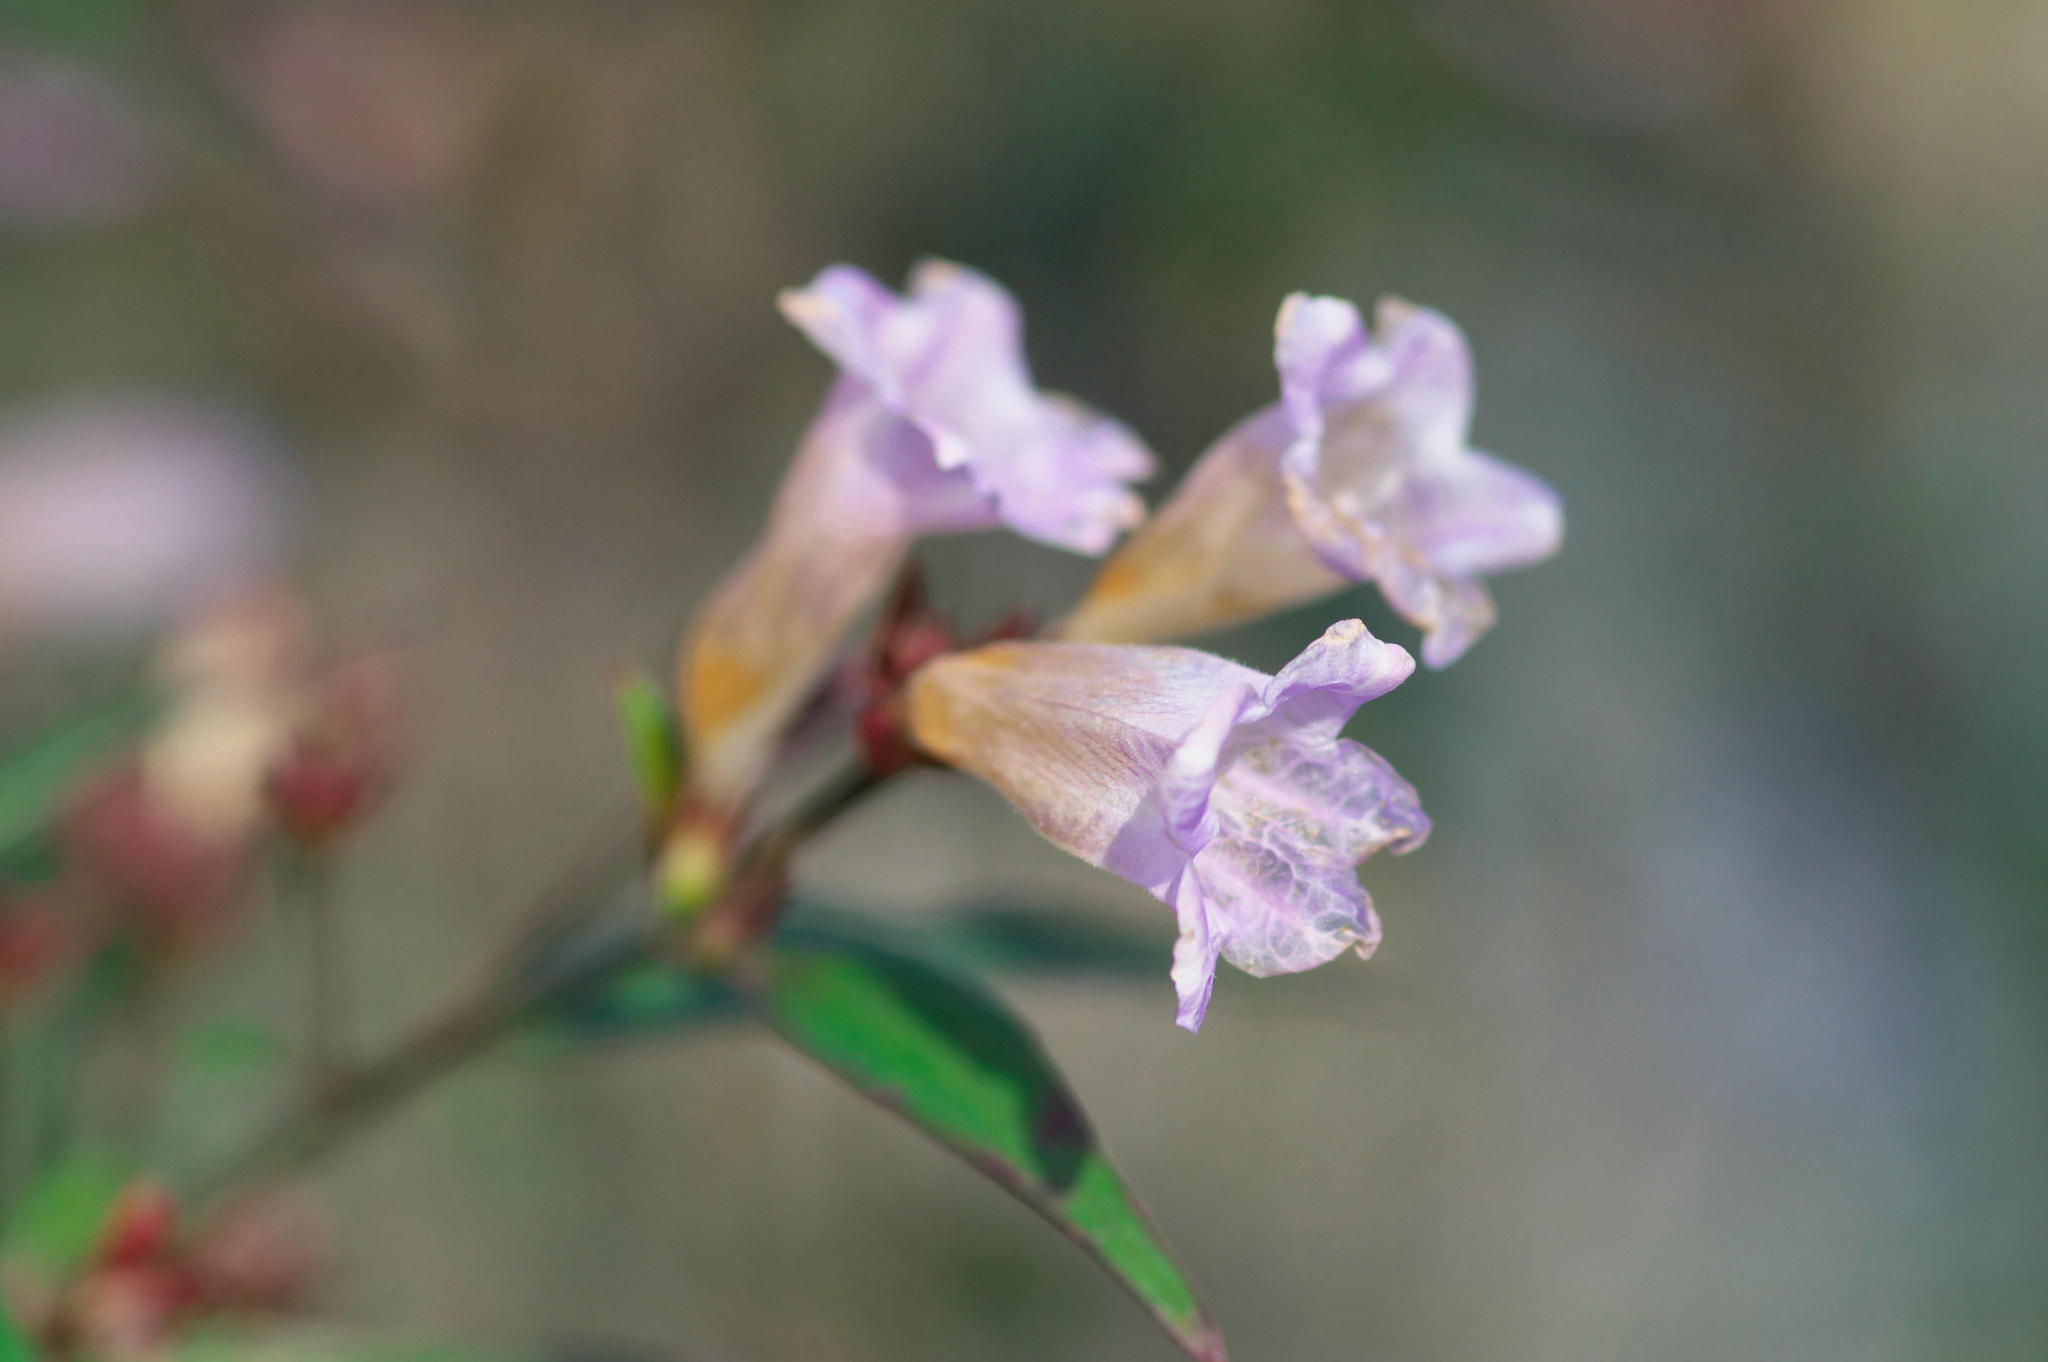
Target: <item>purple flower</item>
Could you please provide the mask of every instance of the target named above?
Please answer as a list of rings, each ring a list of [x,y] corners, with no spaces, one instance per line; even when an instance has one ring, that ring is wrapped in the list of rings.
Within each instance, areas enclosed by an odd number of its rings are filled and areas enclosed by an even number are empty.
[[[1495,609],[1481,576],[1535,563],[1555,552],[1562,538],[1562,509],[1556,494],[1536,477],[1467,447],[1472,398],[1471,361],[1464,337],[1447,318],[1393,299],[1380,303],[1377,335],[1368,335],[1356,308],[1344,300],[1293,295],[1283,304],[1276,327],[1276,359],[1283,399],[1232,428],[1203,458],[1151,524],[1112,558],[1062,632],[1072,639],[1135,641],[1203,631],[1325,595],[1349,580],[1375,580],[1393,607],[1424,630],[1423,661],[1440,668],[1455,660],[1494,621]]]
[[[856,268],[835,266],[781,299],[782,310],[842,368],[783,482],[762,539],[703,606],[684,646],[679,690],[696,792],[722,804],[744,799],[771,760],[778,735],[822,676],[856,616],[884,590],[916,536],[999,527],[1072,551],[1097,555],[1144,516],[1143,503],[1125,484],[1150,475],[1152,456],[1128,429],[1072,401],[1035,390],[1021,348],[1021,320],[1013,298],[989,279],[961,266],[928,262],[914,271],[908,297],[899,297]]]
[[[268,443],[255,427],[232,411],[172,398],[127,394],[70,399],[9,414],[0,427],[0,645],[16,634],[90,634],[149,628],[221,591],[265,577],[277,552],[282,490]]]
[[[1198,1030],[1207,1007],[1218,956],[1257,976],[1296,972],[1330,961],[1349,945],[1368,956],[1381,930],[1355,867],[1378,849],[1406,852],[1421,844],[1430,828],[1413,791],[1378,755],[1338,734],[1359,705],[1398,686],[1414,669],[1411,657],[1353,620],[1340,622],[1273,677],[1194,649],[1070,643],[1004,643],[939,658],[913,676],[907,704],[912,735],[926,751],[991,783],[1053,843],[1146,889],[1174,909],[1181,928],[1173,966],[1180,1026]]]
[[[1447,666],[1493,623],[1496,608],[1479,577],[1539,562],[1555,552],[1562,539],[1562,506],[1552,489],[1520,469],[1467,447],[1473,389],[1469,351],[1460,330],[1440,314],[1395,300],[1381,301],[1376,336],[1368,336],[1356,308],[1345,300],[1294,295],[1284,303],[1276,328],[1282,402],[1295,435],[1280,464],[1294,518],[1324,563],[1352,578],[1376,580],[1393,608],[1426,631],[1422,657],[1432,667]]]
[[[1125,484],[1151,476],[1153,456],[1128,429],[1070,400],[1036,391],[1022,352],[1022,320],[1014,299],[994,281],[959,265],[929,260],[912,272],[909,298],[900,298],[862,271],[846,265],[827,268],[804,290],[786,292],[780,300],[784,314],[842,367],[842,387],[854,388],[900,421],[893,468],[905,518],[921,534],[1005,527],[1038,541],[1097,556],[1144,518],[1144,504]]]

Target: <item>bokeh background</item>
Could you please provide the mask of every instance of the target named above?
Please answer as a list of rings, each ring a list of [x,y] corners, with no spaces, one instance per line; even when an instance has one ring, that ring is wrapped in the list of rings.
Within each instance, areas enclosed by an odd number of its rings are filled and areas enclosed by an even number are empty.
[[[333,637],[402,642],[416,690],[416,750],[399,796],[344,870],[368,1028],[388,1035],[422,1012],[628,795],[605,683],[621,661],[662,665],[692,601],[745,546],[830,371],[772,308],[773,293],[840,259],[894,279],[928,253],[979,265],[1023,299],[1037,374],[1134,424],[1175,472],[1273,390],[1269,325],[1283,293],[1402,294],[1459,319],[1479,360],[1478,440],[1562,489],[1570,534],[1558,561],[1498,584],[1504,623],[1463,662],[1370,706],[1353,728],[1415,781],[1438,827],[1423,852],[1367,868],[1387,929],[1379,956],[1290,980],[1225,979],[1199,1039],[1174,1030],[1166,978],[1009,981],[1207,1294],[1241,1360],[2037,1359],[2048,1342],[2048,276],[2048,9],[2022,0],[1036,0],[520,0],[516,3],[7,0],[0,32],[0,466],[24,467],[104,420],[156,422],[167,449],[206,427],[246,491],[217,529],[223,559],[276,561]],[[393,1336],[562,1344],[586,1355],[689,1359],[1168,1359],[1172,1348],[1081,1256],[973,1175],[770,1044],[736,1032],[573,1055],[514,1046],[369,1136],[316,1182],[337,1264],[321,1312]],[[1169,941],[1156,904],[1040,843],[988,792],[930,775],[846,822],[802,867],[815,896],[910,915],[987,897],[1086,906]],[[152,590],[62,598],[0,581],[0,725],[18,735],[163,622],[181,581],[152,572]],[[1020,542],[978,537],[927,546],[939,595],[971,620],[1071,599],[1088,565]],[[1342,611],[1405,643],[1413,633],[1365,592],[1214,639],[1213,647],[1270,668]],[[258,942],[187,1005],[231,1007],[274,994],[283,965]],[[192,1092],[172,1117],[194,1150],[219,1135],[220,1103]]]

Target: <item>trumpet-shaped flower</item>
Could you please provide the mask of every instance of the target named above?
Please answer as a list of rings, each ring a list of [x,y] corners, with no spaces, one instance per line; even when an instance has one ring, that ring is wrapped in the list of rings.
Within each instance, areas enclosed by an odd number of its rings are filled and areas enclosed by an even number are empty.
[[[1151,524],[1113,557],[1064,629],[1067,638],[1137,642],[1215,628],[1323,595],[1349,581],[1375,580],[1394,609],[1424,630],[1423,659],[1434,668],[1450,664],[1492,624],[1496,611],[1481,577],[1534,563],[1556,552],[1562,536],[1562,505],[1538,478],[1467,446],[1472,400],[1471,361],[1464,337],[1443,315],[1392,299],[1381,302],[1374,336],[1349,301],[1295,295],[1285,301],[1276,324],[1276,359],[1283,399],[1233,428],[1207,453]]]
[[[1421,844],[1430,828],[1412,788],[1379,756],[1338,732],[1360,705],[1400,684],[1414,669],[1411,657],[1352,620],[1338,623],[1273,677],[1192,649],[1072,643],[1001,643],[936,659],[912,677],[907,703],[911,734],[924,750],[993,784],[1049,841],[1146,889],[1174,910],[1181,930],[1172,965],[1180,1025],[1195,1031],[1205,1015],[1218,956],[1259,976],[1304,970],[1329,961],[1349,946],[1368,956],[1380,937],[1380,926],[1355,868],[1378,849],[1404,852]]]
[[[1000,527],[1076,553],[1099,554],[1145,514],[1142,502],[1126,484],[1151,474],[1152,455],[1127,428],[1077,403],[1035,390],[1021,347],[1021,318],[1013,298],[987,278],[955,264],[927,263],[913,272],[908,297],[899,297],[856,268],[835,266],[781,299],[782,310],[842,369],[777,496],[764,537],[706,602],[686,642],[681,665],[681,708],[697,793],[720,803],[744,797],[766,767],[777,736],[822,675],[854,618],[883,591],[916,536]]]

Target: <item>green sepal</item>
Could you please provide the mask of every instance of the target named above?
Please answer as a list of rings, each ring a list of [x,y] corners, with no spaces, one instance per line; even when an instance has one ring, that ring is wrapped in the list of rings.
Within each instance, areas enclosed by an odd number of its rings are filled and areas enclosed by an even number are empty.
[[[613,685],[614,706],[642,809],[650,828],[665,824],[681,787],[682,771],[681,746],[674,715],[664,691],[649,672],[637,667],[624,672]]]

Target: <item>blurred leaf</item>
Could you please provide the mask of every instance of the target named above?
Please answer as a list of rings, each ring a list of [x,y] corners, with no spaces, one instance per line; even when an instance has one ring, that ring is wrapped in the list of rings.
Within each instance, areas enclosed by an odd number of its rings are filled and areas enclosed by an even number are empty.
[[[78,1153],[63,1159],[33,1185],[12,1215],[0,1240],[0,1255],[28,1260],[53,1278],[61,1278],[75,1269],[95,1247],[112,1205],[131,1180],[129,1170],[102,1154]]]
[[[972,961],[987,968],[1029,974],[1086,974],[1154,980],[1164,979],[1171,966],[1171,933],[1148,933],[1103,912],[1090,909],[998,902],[967,904],[930,918],[924,929]]]
[[[624,675],[614,684],[614,704],[643,811],[652,823],[665,819],[679,789],[682,763],[678,731],[664,690],[645,670],[635,668]]]
[[[876,942],[836,929],[793,927],[764,952],[760,1006],[766,1021],[793,1046],[839,1075],[864,1095],[899,1114],[1008,1189],[1083,1247],[1141,1302],[1192,1357],[1223,1359],[1222,1339],[1182,1270],[1096,1141],[1083,1112],[1029,1030],[995,996]]]
[[[36,839],[80,778],[138,732],[147,714],[146,706],[134,701],[75,717],[56,726],[0,762],[0,859],[12,859],[31,854]]]
[[[1158,980],[1171,968],[1170,940],[1094,910],[998,901],[974,902],[934,914],[893,916],[885,926],[872,919],[813,901],[803,901],[787,914],[788,929],[850,930],[863,939],[950,964],[1028,975],[1081,975]]]
[[[290,1044],[273,1029],[252,1021],[226,1020],[198,1027],[184,1034],[179,1044],[179,1059],[184,1069],[198,1076],[213,1078],[235,1078],[274,1070],[290,1057]]]
[[[640,1037],[732,1019],[741,1014],[743,999],[732,985],[720,979],[688,971],[665,961],[654,960],[635,966],[593,992],[572,1000],[552,1017],[554,1031],[575,1040],[596,1041]]]
[[[34,1362],[34,1355],[30,1343],[12,1317],[6,1306],[4,1299],[0,1299],[0,1362]]]
[[[0,30],[9,40],[98,49],[117,47],[138,35],[144,16],[140,0],[0,0]]]

